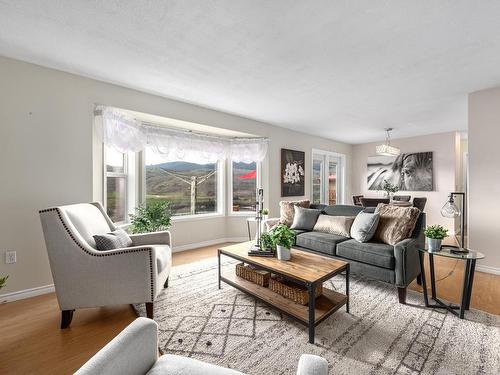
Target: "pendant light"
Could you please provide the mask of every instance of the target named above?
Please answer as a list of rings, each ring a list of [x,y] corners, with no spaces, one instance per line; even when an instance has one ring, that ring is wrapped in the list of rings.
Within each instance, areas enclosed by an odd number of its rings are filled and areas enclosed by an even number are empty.
[[[378,155],[391,156],[398,156],[401,152],[399,148],[390,145],[390,132],[394,129],[392,128],[385,128],[386,134],[386,141],[384,144],[378,145],[376,147],[376,152]]]

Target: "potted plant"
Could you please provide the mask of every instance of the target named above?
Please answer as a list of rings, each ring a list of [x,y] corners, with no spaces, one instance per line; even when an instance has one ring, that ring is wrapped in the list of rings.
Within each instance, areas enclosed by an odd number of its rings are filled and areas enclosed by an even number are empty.
[[[260,239],[260,248],[263,252],[264,251],[274,250],[274,244],[271,236],[270,233],[264,232],[266,233],[262,233]]]
[[[385,192],[387,197],[391,197],[390,198],[398,191],[399,191],[399,187],[398,186],[393,184],[389,181],[385,179],[384,179],[382,188]]]
[[[1,289],[5,286],[6,282],[6,280],[7,280],[9,276],[8,275],[4,277],[0,277],[0,289]]]
[[[134,234],[139,233],[147,233],[159,231],[168,230],[171,224],[171,214],[169,208],[170,202],[164,201],[151,201],[136,208],[135,214],[130,214],[131,224],[128,229],[129,232]]]
[[[443,227],[444,226],[438,225],[433,225],[427,227],[424,232],[427,239],[428,249],[429,252],[436,251],[440,251],[442,239],[448,236],[448,230]]]
[[[272,229],[270,234],[274,245],[277,251],[277,258],[280,260],[291,260],[291,253],[290,248],[294,245],[296,236],[294,231],[293,231],[285,225],[281,224]]]
[[[262,209],[261,213],[264,220],[267,219],[267,218],[269,214],[269,213],[268,209]]]

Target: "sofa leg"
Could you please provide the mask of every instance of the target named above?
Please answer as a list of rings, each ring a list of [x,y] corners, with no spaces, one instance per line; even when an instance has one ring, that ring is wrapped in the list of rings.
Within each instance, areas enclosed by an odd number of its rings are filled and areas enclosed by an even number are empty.
[[[398,287],[398,293],[399,303],[403,304],[407,304],[406,303],[407,287]]]
[[[65,329],[69,327],[71,323],[73,315],[74,310],[62,310],[61,313],[61,329]]]
[[[164,284],[164,288],[168,288],[169,282],[169,278],[167,278]]]
[[[419,274],[416,279],[416,281],[418,285],[422,286],[422,276],[423,275]]]
[[[146,303],[146,312],[147,318],[152,319],[153,319],[153,304],[152,302],[150,303]]]

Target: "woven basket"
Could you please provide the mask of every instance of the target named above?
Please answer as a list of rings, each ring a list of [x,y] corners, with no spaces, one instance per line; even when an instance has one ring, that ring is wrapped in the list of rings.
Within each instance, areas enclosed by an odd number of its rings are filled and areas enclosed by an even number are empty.
[[[269,281],[269,289],[276,293],[297,303],[303,305],[308,305],[308,293],[307,288],[287,280],[280,277],[273,276]],[[315,291],[315,298],[319,297],[322,293],[323,289],[322,284],[317,284]]]
[[[242,263],[236,265],[236,275],[244,279],[252,282],[261,286],[268,287],[271,274],[268,272],[263,270],[255,269],[249,266],[247,266]]]

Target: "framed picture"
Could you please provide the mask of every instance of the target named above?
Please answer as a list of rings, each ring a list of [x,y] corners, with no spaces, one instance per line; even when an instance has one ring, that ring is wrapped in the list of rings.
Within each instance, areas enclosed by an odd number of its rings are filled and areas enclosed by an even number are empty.
[[[286,149],[281,149],[281,197],[303,196],[305,193],[305,152]]]
[[[419,153],[403,153],[397,156],[372,156],[368,157],[367,170],[367,181],[369,190],[382,190],[384,179],[399,187],[400,191],[433,191],[433,152],[421,152]]]

